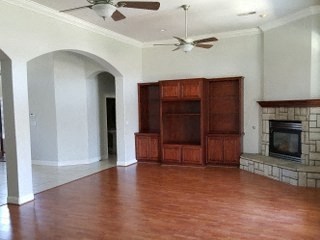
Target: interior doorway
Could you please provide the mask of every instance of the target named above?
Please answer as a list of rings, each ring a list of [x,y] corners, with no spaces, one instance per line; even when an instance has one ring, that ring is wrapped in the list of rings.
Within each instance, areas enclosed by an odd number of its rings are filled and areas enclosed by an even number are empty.
[[[116,102],[115,98],[106,98],[106,104],[107,122],[108,142],[108,153],[111,154],[116,154],[117,150],[116,130]]]

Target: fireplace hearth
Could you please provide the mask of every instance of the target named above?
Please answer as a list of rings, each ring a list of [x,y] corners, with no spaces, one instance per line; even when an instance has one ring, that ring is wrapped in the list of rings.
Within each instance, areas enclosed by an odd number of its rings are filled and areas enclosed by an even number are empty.
[[[273,120],[269,120],[269,138],[270,136],[269,142],[270,146],[269,147],[269,155],[275,157],[298,162],[301,162],[301,139],[302,125],[301,121],[289,121]]]

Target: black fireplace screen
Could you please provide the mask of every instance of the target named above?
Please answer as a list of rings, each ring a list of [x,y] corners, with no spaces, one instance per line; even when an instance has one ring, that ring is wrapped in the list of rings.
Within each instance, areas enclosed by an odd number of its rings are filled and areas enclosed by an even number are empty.
[[[279,121],[273,120],[269,122],[270,124],[269,155],[272,156],[290,160],[301,162],[301,138],[302,126],[301,122],[293,121]]]

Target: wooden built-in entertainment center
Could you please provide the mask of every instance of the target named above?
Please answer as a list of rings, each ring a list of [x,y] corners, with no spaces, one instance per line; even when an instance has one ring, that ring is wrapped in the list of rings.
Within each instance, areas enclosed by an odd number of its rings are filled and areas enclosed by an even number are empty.
[[[136,157],[139,162],[158,162],[167,164],[202,165],[210,164],[217,165],[239,165],[240,156],[242,148],[243,123],[242,119],[243,115],[243,77],[229,77],[227,78],[220,78],[206,79],[202,78],[171,80],[166,80],[153,83],[142,83],[138,84],[139,105],[139,133],[135,133],[136,149]]]

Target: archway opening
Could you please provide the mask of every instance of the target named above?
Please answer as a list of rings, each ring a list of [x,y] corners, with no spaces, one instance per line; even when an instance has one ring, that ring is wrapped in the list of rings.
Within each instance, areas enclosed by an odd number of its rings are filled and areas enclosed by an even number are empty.
[[[50,166],[69,166],[95,163],[101,160],[109,159],[109,146],[107,122],[107,114],[106,97],[117,98],[116,91],[116,87],[117,81],[122,81],[122,77],[109,64],[102,61],[97,62],[97,58],[77,51],[57,51],[42,55],[29,61],[28,64],[28,83],[30,118],[31,154],[33,166],[35,192],[50,188],[45,186],[38,190],[35,186],[41,180],[36,177],[37,171],[35,165]],[[52,183],[52,187],[59,185],[61,183]],[[118,75],[117,79],[110,71],[114,72]],[[115,137],[112,144],[117,145]],[[112,161],[116,160],[113,155]],[[114,115],[114,119],[118,118]]]

